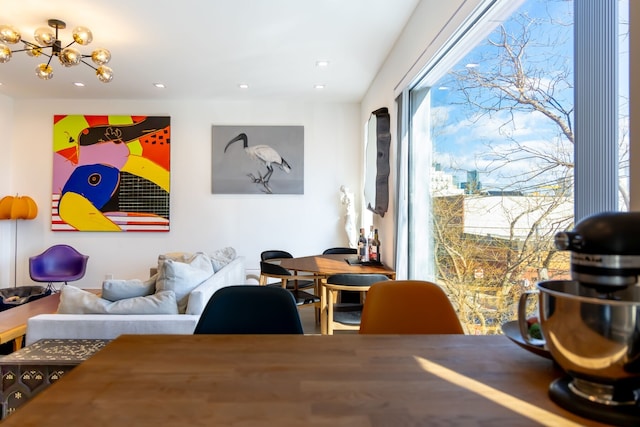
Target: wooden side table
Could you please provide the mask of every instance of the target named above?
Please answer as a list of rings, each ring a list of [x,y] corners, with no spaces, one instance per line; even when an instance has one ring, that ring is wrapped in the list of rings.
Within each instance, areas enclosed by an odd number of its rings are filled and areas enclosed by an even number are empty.
[[[9,355],[0,358],[0,369],[1,379],[0,388],[1,418],[3,419],[21,405],[56,381],[66,373],[94,354],[106,345],[110,340],[86,339],[45,339],[36,342]]]
[[[60,293],[55,293],[34,301],[0,312],[0,345],[9,342],[13,342],[13,350],[16,351],[22,347],[23,337],[26,332],[27,322],[29,318],[39,314],[55,313],[59,303]]]

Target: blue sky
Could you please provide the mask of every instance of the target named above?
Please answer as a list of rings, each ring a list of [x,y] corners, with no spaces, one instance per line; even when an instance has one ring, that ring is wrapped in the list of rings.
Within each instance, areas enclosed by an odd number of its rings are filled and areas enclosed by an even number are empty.
[[[492,150],[502,151],[512,149],[515,142],[525,145],[535,152],[562,156],[565,161],[572,161],[572,146],[560,133],[558,127],[542,114],[525,110],[501,111],[489,115],[478,109],[471,108],[451,80],[451,75],[446,75],[432,87],[431,97],[435,160],[440,163],[444,170],[456,176],[460,182],[466,181],[466,170],[479,170],[483,188],[504,188],[507,182],[514,182],[513,177],[524,172],[529,168],[535,171],[545,166],[536,163],[535,157],[527,153],[513,154],[511,162],[500,162],[502,166],[492,173],[486,172],[498,164]],[[503,23],[507,33],[519,40],[521,26],[514,17],[521,14],[531,19],[530,35],[523,61],[528,71],[527,76],[535,84],[546,86],[550,81],[549,77],[561,73],[567,74],[567,81],[572,83],[572,52],[573,48],[572,29],[572,3],[568,1],[527,0],[515,14]],[[483,73],[491,73],[500,63],[495,59],[498,48],[490,46],[487,40],[499,41],[499,29],[496,29],[457,64],[453,69],[461,71],[470,66]],[[573,91],[570,84],[556,87],[554,95],[562,105],[570,107],[573,103]],[[524,189],[531,189],[537,183],[554,181],[555,177],[549,175],[528,180]],[[473,91],[474,98],[483,104],[493,102],[485,91]],[[510,73],[509,68],[502,73]]]

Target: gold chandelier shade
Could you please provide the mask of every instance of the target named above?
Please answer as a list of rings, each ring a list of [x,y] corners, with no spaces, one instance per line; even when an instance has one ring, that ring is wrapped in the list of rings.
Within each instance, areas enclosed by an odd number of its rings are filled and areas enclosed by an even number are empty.
[[[39,27],[34,33],[34,37],[37,43],[43,46],[52,46],[56,39],[55,32],[51,28],[43,27]]]
[[[0,25],[0,39],[7,43],[14,44],[20,41],[21,37],[20,33],[13,27],[9,25]]]
[[[98,48],[89,54],[82,54],[73,44],[85,46],[93,41],[93,34],[89,28],[81,26],[75,27],[72,32],[72,41],[64,46],[58,36],[58,30],[67,28],[65,22],[57,19],[48,19],[48,27],[39,27],[34,33],[35,43],[23,39],[19,31],[11,25],[0,24],[0,63],[8,63],[15,52],[26,52],[27,56],[36,57],[43,55],[49,58],[47,62],[38,65],[35,70],[38,77],[46,81],[53,77],[53,69],[50,65],[54,55],[64,67],[71,67],[83,63],[96,71],[96,76],[101,82],[108,83],[113,79],[113,70],[105,65],[111,60],[111,54],[107,49]],[[22,42],[24,47],[20,49],[11,50],[9,45]],[[85,60],[90,59],[96,66]]]
[[[30,196],[6,196],[0,199],[0,220],[34,219],[37,215],[38,210],[35,202]]]
[[[75,42],[81,45],[87,45],[92,42],[93,36],[91,30],[85,27],[78,26],[74,29],[72,35]]]

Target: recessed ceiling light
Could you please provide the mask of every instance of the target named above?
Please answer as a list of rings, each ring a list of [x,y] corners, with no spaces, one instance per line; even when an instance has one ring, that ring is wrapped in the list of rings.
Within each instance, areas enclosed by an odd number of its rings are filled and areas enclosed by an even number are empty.
[[[157,88],[165,88],[165,85],[161,83],[154,83],[153,85]]]
[[[318,60],[320,61],[316,61],[316,66],[319,67],[327,67],[329,65],[329,61],[323,60]]]
[[[479,64],[475,63],[469,63],[464,66],[467,68],[475,68],[479,66]]]
[[[73,85],[75,85],[77,87],[84,87],[85,85],[84,83],[80,82],[74,82]]]
[[[245,83],[240,83],[242,84],[238,84],[238,87],[241,89],[248,89],[249,87],[249,85]]]
[[[315,87],[313,88],[320,90],[325,89],[326,85],[322,84],[317,84],[313,86]]]

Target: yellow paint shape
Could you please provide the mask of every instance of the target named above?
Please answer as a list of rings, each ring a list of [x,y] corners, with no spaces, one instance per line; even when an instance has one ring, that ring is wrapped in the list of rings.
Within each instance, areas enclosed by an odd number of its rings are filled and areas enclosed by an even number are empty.
[[[155,163],[145,158],[137,156],[130,155],[125,165],[120,170],[145,178],[158,185],[163,189],[168,192],[170,187],[170,175],[168,171]]]
[[[59,216],[68,224],[80,231],[121,231],[120,227],[107,218],[84,197],[76,193],[68,192],[61,197],[58,208]]]

